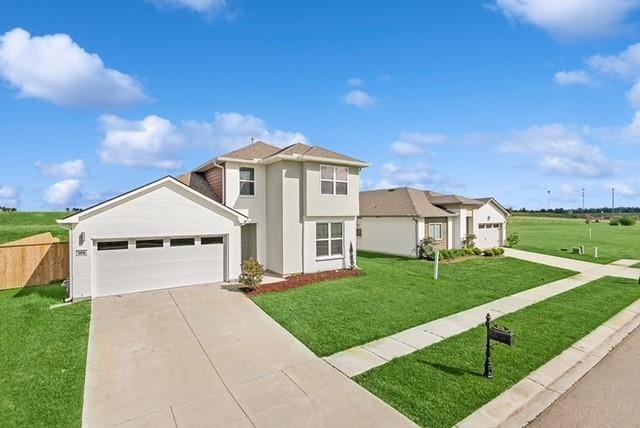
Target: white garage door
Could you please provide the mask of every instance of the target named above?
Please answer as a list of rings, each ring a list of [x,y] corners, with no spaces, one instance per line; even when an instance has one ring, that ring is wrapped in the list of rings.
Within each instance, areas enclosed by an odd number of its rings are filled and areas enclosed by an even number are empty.
[[[502,224],[498,223],[480,223],[478,226],[477,234],[477,238],[476,245],[480,248],[490,248],[497,247],[502,245],[501,239],[502,233]]]
[[[189,237],[183,238],[131,239],[127,240],[97,242],[95,266],[95,288],[93,293],[94,297],[174,287],[224,281],[224,239],[220,237]]]

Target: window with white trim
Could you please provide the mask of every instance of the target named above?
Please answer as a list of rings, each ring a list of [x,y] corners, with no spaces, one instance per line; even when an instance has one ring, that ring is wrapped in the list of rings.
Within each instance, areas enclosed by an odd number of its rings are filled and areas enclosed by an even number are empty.
[[[239,170],[240,195],[245,196],[255,196],[255,169],[250,167],[241,167]]]
[[[320,167],[321,177],[321,194],[330,195],[348,195],[348,167],[323,166]]]
[[[316,257],[326,257],[343,255],[343,223],[316,223]]]
[[[430,223],[429,226],[429,236],[437,241],[442,240],[443,240],[443,224],[441,223]]]

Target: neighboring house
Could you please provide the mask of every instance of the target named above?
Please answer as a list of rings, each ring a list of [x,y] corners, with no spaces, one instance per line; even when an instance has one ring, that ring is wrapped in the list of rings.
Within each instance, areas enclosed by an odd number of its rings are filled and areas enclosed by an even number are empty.
[[[72,298],[85,298],[188,285],[236,280],[240,274],[242,261],[254,257],[268,270],[281,276],[349,267],[349,246],[356,250],[356,221],[359,211],[359,176],[361,168],[369,166],[365,162],[315,146],[298,144],[281,149],[259,141],[216,158],[180,178],[166,177],[61,220],[60,224],[70,229],[71,293]]]
[[[418,243],[426,237],[433,237],[439,249],[454,249],[463,247],[463,241],[469,233],[477,236],[475,243],[480,249],[504,245],[506,238],[507,219],[509,212],[493,198],[473,199],[457,195],[445,195],[435,192],[404,187],[360,192],[360,216],[358,220],[358,249],[411,257],[415,257]]]

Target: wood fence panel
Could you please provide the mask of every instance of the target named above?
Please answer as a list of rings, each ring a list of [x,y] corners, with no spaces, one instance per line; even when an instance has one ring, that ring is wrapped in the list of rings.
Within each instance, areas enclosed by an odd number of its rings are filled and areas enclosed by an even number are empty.
[[[69,277],[69,246],[67,242],[51,242],[47,243],[16,245],[0,246],[0,290],[6,289],[45,284],[63,280]]]

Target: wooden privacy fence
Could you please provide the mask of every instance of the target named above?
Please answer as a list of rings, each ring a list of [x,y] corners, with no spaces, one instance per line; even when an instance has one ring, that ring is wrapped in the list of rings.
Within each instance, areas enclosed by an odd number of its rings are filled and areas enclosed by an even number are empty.
[[[69,246],[67,242],[60,242],[49,234],[43,234],[6,244],[0,245],[0,290],[4,289],[17,288],[28,286],[46,284],[66,279],[69,275]]]

